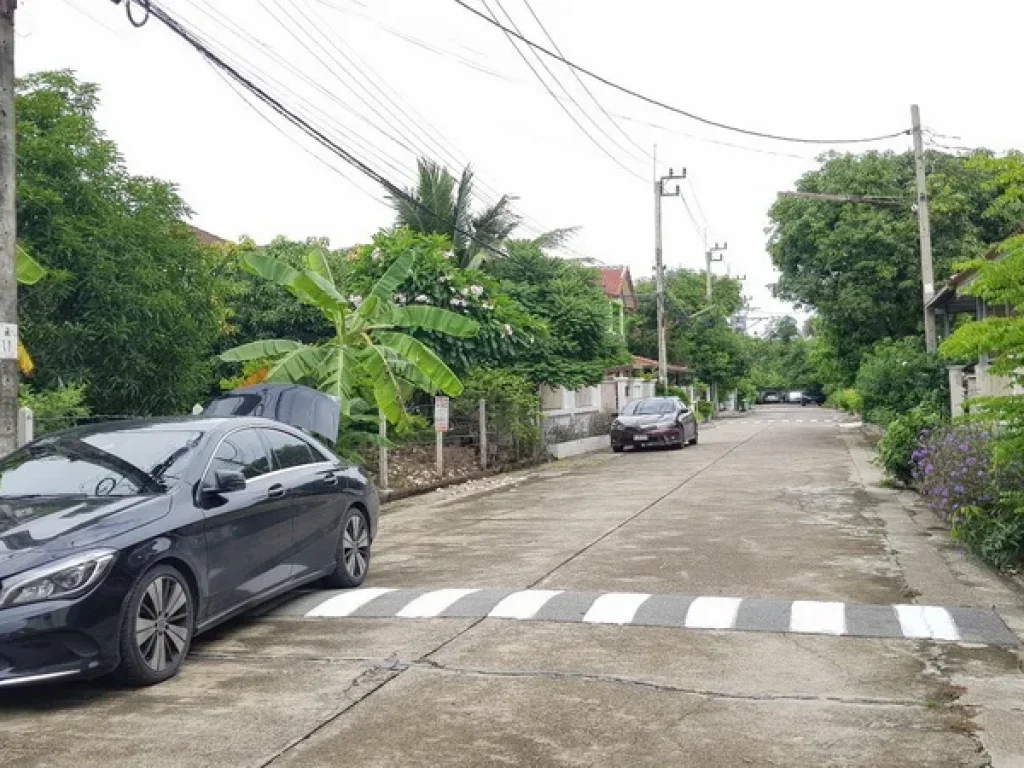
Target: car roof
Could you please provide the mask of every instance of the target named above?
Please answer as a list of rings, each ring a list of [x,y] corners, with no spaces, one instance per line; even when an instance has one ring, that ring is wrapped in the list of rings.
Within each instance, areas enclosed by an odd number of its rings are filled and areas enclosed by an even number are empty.
[[[219,417],[189,416],[171,416],[130,419],[109,420],[92,424],[83,425],[60,432],[48,434],[43,437],[54,437],[58,435],[71,436],[80,438],[98,434],[126,431],[138,431],[161,432],[183,431],[212,432],[227,426],[231,427],[244,425],[282,428],[290,432],[296,432],[294,428],[281,422],[259,417]]]

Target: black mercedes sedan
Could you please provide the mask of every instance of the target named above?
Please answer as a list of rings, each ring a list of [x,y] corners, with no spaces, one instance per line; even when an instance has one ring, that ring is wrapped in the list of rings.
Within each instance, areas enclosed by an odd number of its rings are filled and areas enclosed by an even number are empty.
[[[344,462],[304,432],[268,418],[189,418],[104,423],[43,437],[0,460],[0,687],[115,672],[128,684],[147,685],[164,681],[177,673],[195,635],[285,591],[322,578],[333,587],[356,587],[366,578],[378,517],[378,496],[365,472]]]
[[[679,397],[652,397],[628,402],[611,426],[610,439],[613,451],[620,452],[627,446],[636,448],[652,446],[666,446],[679,448],[699,442],[699,428],[694,414]]]

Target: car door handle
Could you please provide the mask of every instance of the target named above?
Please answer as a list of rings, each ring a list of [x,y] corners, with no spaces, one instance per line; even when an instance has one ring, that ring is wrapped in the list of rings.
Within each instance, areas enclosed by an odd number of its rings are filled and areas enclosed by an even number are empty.
[[[286,491],[285,487],[281,484],[276,484],[271,486],[268,490],[267,494],[268,498],[281,498],[286,495]]]

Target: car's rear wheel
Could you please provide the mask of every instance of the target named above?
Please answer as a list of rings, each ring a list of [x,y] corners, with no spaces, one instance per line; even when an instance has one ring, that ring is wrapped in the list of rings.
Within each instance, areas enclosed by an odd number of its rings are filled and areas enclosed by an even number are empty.
[[[336,571],[326,578],[327,585],[336,588],[354,588],[362,584],[369,570],[371,547],[370,531],[365,517],[358,508],[349,508],[342,519],[342,531],[338,547]]]
[[[158,565],[140,578],[130,593],[119,636],[121,662],[116,674],[125,683],[137,686],[151,685],[162,682],[176,675],[188,652],[194,631],[194,598],[186,580],[179,570],[169,565]]]

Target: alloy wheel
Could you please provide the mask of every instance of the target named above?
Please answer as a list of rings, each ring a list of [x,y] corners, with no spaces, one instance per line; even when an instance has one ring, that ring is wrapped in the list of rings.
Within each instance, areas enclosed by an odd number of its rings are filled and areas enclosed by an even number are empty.
[[[135,623],[135,638],[140,653],[147,666],[154,672],[163,672],[176,664],[187,648],[190,633],[189,620],[189,594],[185,586],[171,575],[161,575],[151,582],[140,601]]]
[[[342,558],[346,572],[354,579],[359,579],[366,573],[369,556],[370,544],[369,531],[363,516],[357,512],[349,517],[343,533],[342,548]]]

